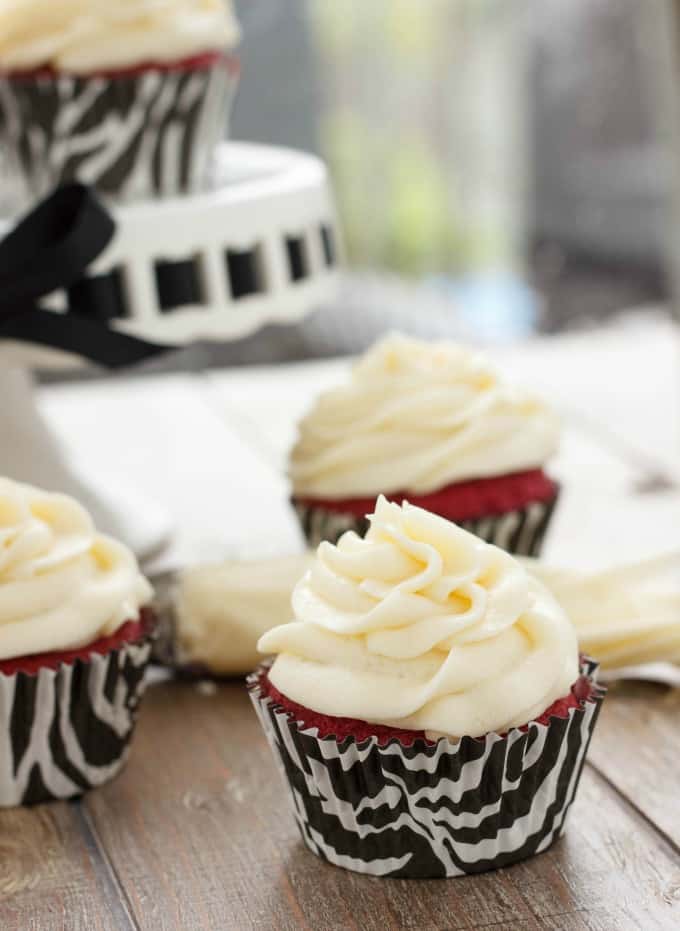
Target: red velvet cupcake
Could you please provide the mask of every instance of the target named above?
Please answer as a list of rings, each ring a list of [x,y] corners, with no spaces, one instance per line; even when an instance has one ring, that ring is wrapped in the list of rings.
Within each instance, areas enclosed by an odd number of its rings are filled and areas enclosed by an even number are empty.
[[[88,514],[72,499],[0,479],[0,738],[5,749],[0,756],[0,808],[74,797],[113,778],[124,764],[144,687],[145,670],[150,656],[154,622],[148,606],[152,594],[131,553],[123,545],[96,533]]]
[[[238,42],[238,27],[224,0],[126,0],[93,6],[80,0],[53,5],[47,15],[44,4],[28,0],[0,14],[0,137],[11,172],[29,200],[44,195],[53,187],[76,180],[95,185],[99,191],[126,200],[192,192],[205,187],[215,146],[224,135],[239,70],[238,58],[228,51]]]
[[[249,677],[251,698],[291,793],[294,814],[305,843],[315,853],[333,864],[372,875],[405,878],[452,877],[506,866],[547,849],[561,833],[574,796],[604,692],[596,683],[596,664],[579,655],[574,627],[549,592],[509,555],[439,517],[407,504],[401,507],[380,498],[365,540],[348,534],[335,546],[326,542],[320,545],[315,562],[293,592],[293,621],[268,632],[260,640],[259,649],[276,657]]]
[[[290,720],[303,730],[315,729],[318,739],[330,737],[342,744],[348,737],[359,744],[374,738],[378,746],[383,747],[396,740],[403,746],[412,746],[417,740],[431,746],[437,742],[429,739],[424,731],[411,730],[371,723],[359,719],[320,714],[289,699],[274,686],[269,677],[270,664],[262,664],[251,678],[251,684],[261,699],[268,699],[270,703],[288,715]],[[592,661],[581,655],[581,674],[564,697],[557,699],[532,723],[548,725],[553,718],[568,719],[572,710],[581,710],[585,702],[594,699],[595,687],[589,673]],[[528,729],[529,724],[520,727],[520,731]]]
[[[558,485],[542,468],[557,447],[559,423],[544,404],[499,380],[484,357],[453,344],[420,342],[392,335],[376,345],[355,367],[350,383],[321,396],[309,414],[302,421],[290,465],[294,506],[309,544],[315,546],[322,540],[336,541],[347,530],[366,533],[367,517],[378,493],[399,504],[405,500],[455,522],[484,539],[518,555],[537,555],[558,497]]]

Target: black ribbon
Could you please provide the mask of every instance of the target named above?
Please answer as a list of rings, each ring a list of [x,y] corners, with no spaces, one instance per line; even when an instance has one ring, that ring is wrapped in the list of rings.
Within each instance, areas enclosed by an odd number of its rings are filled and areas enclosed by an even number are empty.
[[[96,306],[69,313],[59,313],[40,307],[40,300],[57,289],[71,289],[82,281],[87,268],[105,249],[115,235],[115,222],[91,189],[80,184],[70,184],[57,189],[26,216],[0,244],[0,338],[32,342],[83,356],[96,363],[112,368],[134,364],[166,352],[169,348],[111,329],[98,315]]]

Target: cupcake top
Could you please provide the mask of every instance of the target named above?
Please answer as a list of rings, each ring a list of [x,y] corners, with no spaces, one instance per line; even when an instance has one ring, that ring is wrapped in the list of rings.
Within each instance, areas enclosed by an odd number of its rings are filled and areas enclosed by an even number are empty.
[[[168,63],[207,52],[235,46],[241,35],[229,0],[55,0],[0,0],[0,70],[19,71],[51,66],[60,71],[76,73],[125,68],[146,63]]]
[[[140,573],[135,557],[127,547],[97,532],[89,515],[79,504],[67,496],[50,493],[0,477],[0,661],[39,653],[78,649],[112,634],[127,621],[137,619],[141,607],[151,599],[151,586]]]
[[[431,736],[474,737],[522,725],[541,715],[554,701],[567,695],[579,675],[578,648],[574,627],[551,594],[511,556],[440,517],[408,504],[398,505],[379,498],[365,540],[350,531],[334,546],[326,542],[319,545],[315,562],[294,589],[292,604],[295,621],[272,629],[259,640],[258,649],[265,654],[278,654],[268,675],[274,686],[290,699],[319,713],[426,732]]]
[[[290,474],[295,496],[328,499],[371,497],[380,493],[409,492],[417,495],[430,493],[455,482],[501,475],[541,467],[558,447],[559,419],[546,405],[528,393],[504,383],[484,356],[454,343],[417,341],[400,335],[391,335],[379,342],[355,365],[350,382],[321,395],[310,413],[300,423],[298,441],[291,455]]]

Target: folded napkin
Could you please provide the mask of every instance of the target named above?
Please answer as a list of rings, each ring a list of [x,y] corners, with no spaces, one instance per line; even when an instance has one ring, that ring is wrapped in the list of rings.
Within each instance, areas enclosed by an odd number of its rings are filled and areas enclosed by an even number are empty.
[[[532,572],[550,589],[569,615],[577,630],[581,649],[587,654],[597,658],[603,671],[611,676],[660,679],[674,685],[680,685],[680,550],[641,561],[618,566],[600,572],[585,572],[549,567],[536,560],[525,560]],[[665,671],[656,664],[663,664]]]

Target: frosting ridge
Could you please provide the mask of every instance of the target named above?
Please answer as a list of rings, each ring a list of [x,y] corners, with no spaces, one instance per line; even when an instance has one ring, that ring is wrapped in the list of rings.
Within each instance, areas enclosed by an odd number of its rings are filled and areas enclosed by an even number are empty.
[[[151,586],[140,573],[135,557],[127,547],[108,537],[97,533],[89,515],[77,502],[67,496],[49,493],[0,477],[0,659],[10,659],[37,653],[77,649],[113,633],[126,621],[136,619],[142,606],[151,599]]]
[[[398,505],[379,498],[365,539],[350,531],[335,545],[321,543],[314,563],[295,588],[292,600],[294,621],[267,632],[257,644],[261,652],[278,654],[269,673],[273,685],[289,698],[320,713],[450,736],[476,736],[525,724],[567,693],[578,677],[578,649],[573,626],[552,596],[511,556],[440,517],[408,504]]]
[[[541,467],[558,447],[559,420],[547,406],[527,392],[504,383],[483,355],[449,342],[428,343],[393,334],[380,341],[355,365],[350,382],[321,395],[300,424],[298,440],[292,452],[289,470],[295,496],[328,499],[366,497],[395,492],[426,494],[456,482],[518,472]]]
[[[165,63],[213,50],[236,46],[240,32],[229,0],[58,0],[0,0],[0,67],[9,70],[24,70],[47,66],[74,73],[111,68],[123,68],[147,62]]]

